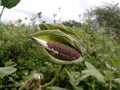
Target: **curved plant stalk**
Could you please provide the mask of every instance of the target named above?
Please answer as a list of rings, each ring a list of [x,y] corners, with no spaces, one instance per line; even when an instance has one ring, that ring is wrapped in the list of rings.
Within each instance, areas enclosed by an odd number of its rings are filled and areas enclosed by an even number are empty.
[[[53,77],[51,81],[48,82],[43,85],[41,85],[40,76],[39,74],[34,74],[32,77],[25,81],[25,83],[18,89],[21,90],[30,90],[31,86],[33,82],[34,81],[35,81],[35,85],[36,89],[34,90],[42,90],[42,88],[45,88],[53,84],[58,78],[62,72],[65,66],[66,65],[62,65],[60,69],[59,71],[58,69],[58,71],[54,77]]]
[[[0,14],[0,21],[2,16],[2,15],[5,8],[11,9],[12,8],[16,6],[20,1],[21,0],[1,0],[1,4],[0,2],[1,5],[0,6],[3,6],[2,10]]]
[[[109,83],[109,90],[112,90],[112,80],[110,80]]]
[[[1,19],[3,12],[5,9],[4,5],[0,14],[0,22],[1,20]]]
[[[42,88],[45,88],[51,85],[55,82],[62,72],[65,66],[66,65],[62,65],[60,69],[56,74],[54,78],[49,82],[44,84],[43,86],[42,84]]]

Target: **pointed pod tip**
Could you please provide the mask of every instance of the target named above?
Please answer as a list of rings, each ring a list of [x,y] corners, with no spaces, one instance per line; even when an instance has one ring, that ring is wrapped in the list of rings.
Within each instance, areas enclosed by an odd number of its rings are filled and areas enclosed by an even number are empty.
[[[47,42],[47,41],[40,39],[36,37],[32,37],[33,39],[42,45],[46,47],[48,47]]]

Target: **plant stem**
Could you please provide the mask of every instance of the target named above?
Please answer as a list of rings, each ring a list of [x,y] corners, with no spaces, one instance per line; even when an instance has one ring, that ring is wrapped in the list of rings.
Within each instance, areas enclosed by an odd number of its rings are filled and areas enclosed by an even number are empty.
[[[36,89],[34,90],[42,90],[41,86],[41,82],[39,78],[38,81],[37,79],[35,83]]]
[[[112,90],[112,80],[110,80],[109,83],[109,90]]]
[[[38,74],[34,74],[32,77],[25,81],[25,83],[18,89],[21,90],[30,90],[31,84],[34,82],[32,81],[36,81],[36,90],[41,90],[40,77],[40,75]]]
[[[0,22],[1,20],[1,19],[3,12],[5,8],[4,5],[0,14]]]
[[[33,77],[31,78],[25,82],[25,84],[20,87],[19,90],[29,90],[31,85],[33,81]]]
[[[54,78],[51,78],[53,79],[49,82],[43,85],[41,85],[40,81],[39,74],[37,74],[33,75],[30,79],[26,80],[26,82],[18,89],[21,90],[29,90],[31,85],[33,82],[34,81],[36,81],[35,85],[36,83],[36,89],[34,90],[42,90],[42,88],[45,88],[51,85],[55,82],[62,72],[64,68],[64,65],[62,65],[60,69],[57,73]]]
[[[64,65],[62,65],[60,69],[54,77],[53,79],[52,77],[52,80],[50,82],[46,83],[43,85],[42,84],[42,88],[45,88],[51,85],[55,82],[62,72],[64,68]]]

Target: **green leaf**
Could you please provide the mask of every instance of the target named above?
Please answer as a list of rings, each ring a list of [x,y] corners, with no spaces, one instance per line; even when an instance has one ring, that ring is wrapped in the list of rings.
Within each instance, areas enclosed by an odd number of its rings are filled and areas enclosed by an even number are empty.
[[[75,71],[70,72],[66,70],[67,73],[70,79],[70,82],[73,86],[73,83],[76,87],[79,83],[81,81],[79,80],[80,74],[79,72],[75,72]]]
[[[85,62],[85,64],[87,68],[87,70],[83,70],[82,73],[83,74],[82,77],[84,79],[88,77],[88,76],[92,76],[96,78],[99,82],[105,83],[104,77],[105,78],[93,65],[88,62]]]
[[[115,77],[114,82],[119,84],[120,86],[120,78],[116,78]]]
[[[9,9],[16,6],[20,1],[21,0],[1,0],[2,2],[1,1],[2,5],[3,6]]]
[[[53,87],[49,87],[45,90],[67,90],[69,89],[62,88],[55,86],[51,86]]]
[[[74,72],[76,71],[69,72],[67,69],[66,72],[68,75],[70,79],[69,81],[71,85],[72,85],[75,90],[83,90],[83,88],[82,87],[78,87],[78,83],[79,84],[81,79],[80,72]]]
[[[90,69],[94,70],[97,70],[91,63],[87,62],[85,62],[85,64],[88,70],[89,69],[92,70]]]
[[[105,70],[103,72],[106,78],[106,79],[111,80],[115,79],[114,78],[114,75],[111,71]]]
[[[13,73],[16,71],[16,68],[10,67],[0,67],[0,78],[4,78],[3,77]]]
[[[85,79],[91,75],[85,74],[87,75],[83,75],[80,77],[80,81],[84,80]]]
[[[74,90],[85,90],[81,87],[74,87]]]

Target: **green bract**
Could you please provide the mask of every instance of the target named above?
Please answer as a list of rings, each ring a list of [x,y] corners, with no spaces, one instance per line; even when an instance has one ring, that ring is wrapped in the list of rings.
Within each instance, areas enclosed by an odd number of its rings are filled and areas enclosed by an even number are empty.
[[[56,25],[55,23],[55,25],[47,24],[42,24],[42,29],[48,29],[49,30],[44,30],[34,34],[32,36],[33,39],[35,40],[45,48],[43,49],[45,50],[43,50],[45,54],[46,54],[51,58],[51,62],[52,61],[59,64],[72,64],[77,63],[82,61],[82,57],[85,52],[85,48],[84,48],[82,43],[81,42],[81,41],[74,32],[64,26],[60,25]],[[74,48],[75,49],[80,53],[80,57],[74,60],[69,61],[65,60],[62,60],[51,55],[46,48],[46,46],[42,44],[41,44],[42,43],[38,41],[40,40],[43,40],[47,42],[56,42],[64,44],[69,46],[70,47]],[[43,27],[44,25],[44,28]]]

